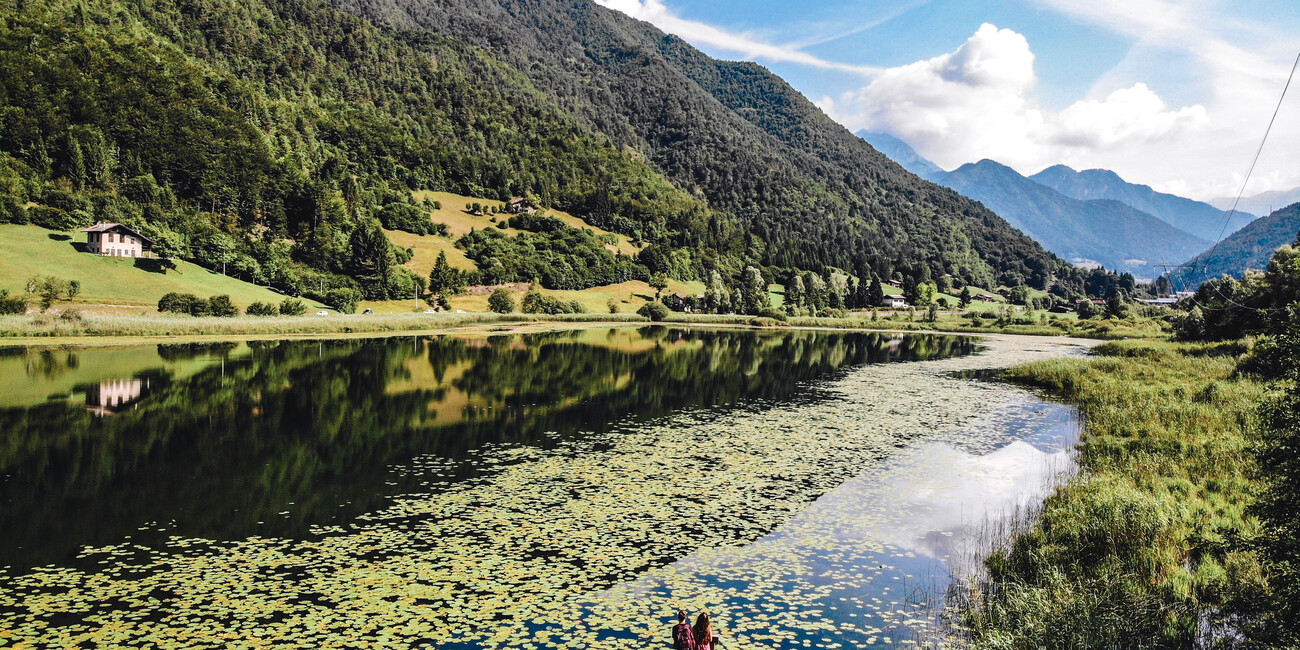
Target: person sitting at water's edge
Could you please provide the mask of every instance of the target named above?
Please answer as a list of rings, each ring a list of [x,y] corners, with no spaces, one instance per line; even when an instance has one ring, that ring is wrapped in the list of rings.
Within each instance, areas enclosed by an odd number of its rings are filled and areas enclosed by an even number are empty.
[[[672,637],[674,650],[698,650],[693,629],[688,620],[688,614],[684,609],[677,612],[678,623],[672,629]]]

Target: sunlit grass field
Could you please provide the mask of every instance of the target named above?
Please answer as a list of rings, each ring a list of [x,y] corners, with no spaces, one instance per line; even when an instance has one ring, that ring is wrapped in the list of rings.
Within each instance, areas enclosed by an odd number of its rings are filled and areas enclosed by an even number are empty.
[[[175,270],[163,272],[156,267],[156,260],[104,257],[78,251],[72,244],[85,241],[85,233],[51,231],[39,226],[0,224],[0,288],[15,293],[23,292],[28,278],[38,275],[49,275],[80,282],[82,291],[70,305],[75,307],[119,306],[118,311],[130,312],[137,307],[152,311],[161,297],[168,292],[187,292],[203,297],[222,294],[229,295],[234,303],[242,308],[255,301],[278,303],[286,297],[267,288],[212,272],[185,261],[177,261]],[[68,302],[59,302],[60,309],[69,306]]]

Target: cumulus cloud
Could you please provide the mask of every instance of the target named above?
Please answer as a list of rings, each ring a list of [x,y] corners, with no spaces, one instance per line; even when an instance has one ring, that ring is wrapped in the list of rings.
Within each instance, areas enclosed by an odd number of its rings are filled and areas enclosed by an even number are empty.
[[[1034,69],[1034,55],[1024,35],[986,23],[955,51],[930,59],[885,70],[864,87],[818,103],[827,113],[850,128],[889,132],[908,141],[923,155],[948,168],[983,158],[992,158],[1025,170],[1067,160],[1074,149],[1097,149],[1148,142],[1205,126],[1209,116],[1201,105],[1172,109],[1142,82],[1113,91],[1106,98],[1082,100],[1056,113],[1041,107],[1036,96],[1037,78]]]
[[[1086,147],[1113,147],[1122,143],[1136,141],[1153,141],[1189,129],[1195,129],[1206,126],[1209,120],[1205,107],[1197,105],[1170,111],[1164,101],[1144,84],[1139,82],[1130,87],[1116,90],[1102,100],[1082,100],[1068,107],[1060,113],[1056,141],[1067,146]]]

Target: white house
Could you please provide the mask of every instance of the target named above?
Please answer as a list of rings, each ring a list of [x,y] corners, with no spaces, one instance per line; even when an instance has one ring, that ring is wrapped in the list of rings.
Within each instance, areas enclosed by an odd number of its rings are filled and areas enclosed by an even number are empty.
[[[132,257],[152,257],[152,241],[134,230],[121,224],[100,222],[81,231],[87,233],[87,252],[103,256]]]
[[[904,298],[900,295],[885,295],[882,299],[880,305],[881,307],[894,308],[903,308],[908,306]]]

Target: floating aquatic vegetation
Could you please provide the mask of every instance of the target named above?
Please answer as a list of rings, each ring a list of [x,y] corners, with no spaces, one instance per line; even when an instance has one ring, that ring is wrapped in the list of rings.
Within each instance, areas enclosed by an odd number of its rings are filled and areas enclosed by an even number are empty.
[[[961,428],[1023,394],[1003,385],[950,378],[945,373],[1061,354],[1069,348],[1034,342],[1035,351],[1025,351],[1021,342],[994,341],[982,356],[926,362],[865,366],[818,387],[821,399],[775,402],[753,410],[694,409],[538,446],[487,443],[476,453],[476,471],[431,491],[413,491],[346,524],[317,526],[307,540],[260,537],[221,541],[170,536],[157,543],[125,542],[83,549],[76,567],[48,566],[20,575],[0,574],[0,643],[11,645],[93,645],[232,646],[518,648],[582,647],[641,648],[667,637],[668,616],[679,607],[712,612],[729,648],[764,647],[787,643],[829,648],[902,642],[904,632],[924,627],[926,553],[867,532],[891,526],[888,508],[827,510],[821,517],[800,517],[817,498],[872,470],[901,446],[945,432],[966,431],[966,448],[985,453],[1006,440]],[[389,468],[394,475],[435,477],[455,471],[432,455]]]

